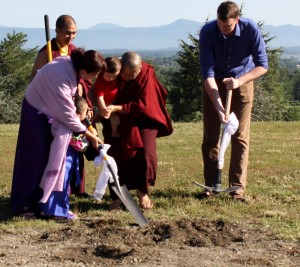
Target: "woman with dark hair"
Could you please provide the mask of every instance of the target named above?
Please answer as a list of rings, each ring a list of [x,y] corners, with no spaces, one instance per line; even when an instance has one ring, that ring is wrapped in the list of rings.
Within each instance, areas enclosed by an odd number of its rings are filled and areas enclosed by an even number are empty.
[[[57,18],[55,26],[56,37],[51,39],[51,53],[53,59],[60,56],[70,56],[72,52],[76,49],[76,46],[72,43],[77,33],[77,26],[74,18],[69,15],[62,15]],[[77,179],[75,176],[71,181],[71,193],[79,197],[86,197],[90,196],[85,192],[85,179],[84,158],[83,154],[79,152],[80,164],[79,168],[81,180],[79,184],[77,184]],[[31,77],[31,81],[39,69],[43,67],[48,61],[48,54],[47,45],[45,44],[39,51],[36,57],[32,70]],[[78,88],[77,93],[85,98],[88,102],[90,108],[92,108],[92,104],[88,98],[87,93],[91,85],[91,81],[80,78],[78,82]],[[91,117],[93,116],[91,111],[87,114]]]
[[[86,127],[81,122],[76,113],[76,109],[72,98],[75,94],[77,90],[77,82],[79,78],[90,79],[97,76],[103,69],[103,64],[104,60],[101,54],[93,50],[85,51],[79,48],[73,51],[70,57],[58,57],[40,69],[26,90],[22,106],[20,125],[16,151],[11,194],[11,209],[14,214],[18,215],[31,216],[39,213],[39,203],[43,196],[44,192],[43,188],[51,179],[55,182],[52,190],[61,191],[62,189],[65,169],[65,159],[72,132],[77,133],[85,133],[90,142],[93,147],[98,147],[98,144],[102,142],[96,135],[88,131]],[[41,185],[42,177],[44,182]]]

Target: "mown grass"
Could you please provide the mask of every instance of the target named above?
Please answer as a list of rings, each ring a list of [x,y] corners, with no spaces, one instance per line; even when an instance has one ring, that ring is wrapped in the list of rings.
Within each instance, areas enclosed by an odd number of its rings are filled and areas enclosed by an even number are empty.
[[[201,152],[202,128],[202,123],[174,123],[174,132],[171,136],[163,138],[157,140],[159,163],[156,186],[151,190],[151,196],[155,203],[155,209],[145,213],[150,220],[176,220],[182,218],[203,218],[216,220],[220,219],[232,222],[252,224],[258,227],[269,229],[279,238],[296,241],[300,241],[300,167],[299,163],[300,155],[299,149],[300,141],[300,122],[252,122],[250,153],[248,185],[246,191],[247,203],[238,203],[232,202],[227,194],[221,193],[218,198],[207,200],[199,200],[195,197],[202,189],[191,183],[195,181],[203,183],[203,178],[202,174],[203,168]],[[0,183],[0,228],[23,227],[33,226],[38,227],[55,227],[55,224],[41,221],[34,221],[26,222],[17,218],[13,218],[9,212],[9,196],[17,135],[18,125],[0,125],[0,160],[1,164]],[[101,204],[88,200],[79,199],[72,197],[71,202],[73,210],[77,212],[81,218],[113,218],[123,221],[125,225],[132,223],[133,219],[127,211],[108,213],[107,208],[110,201],[108,193]],[[87,192],[92,193],[100,170],[94,167],[92,162],[86,162]],[[230,151],[230,147],[226,153],[225,165],[223,175],[223,188],[227,187],[227,161]]]

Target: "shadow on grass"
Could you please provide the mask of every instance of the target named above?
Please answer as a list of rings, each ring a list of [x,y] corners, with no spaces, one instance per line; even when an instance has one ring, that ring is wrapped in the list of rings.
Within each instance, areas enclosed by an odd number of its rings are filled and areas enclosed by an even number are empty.
[[[13,216],[10,210],[10,198],[8,197],[0,196],[0,223],[5,222],[12,219],[13,217]]]
[[[167,189],[163,189],[163,190],[156,189],[151,193],[151,197],[156,198],[190,198],[195,197],[200,193],[198,192],[189,192],[186,190],[171,188]]]
[[[97,199],[89,198],[84,199],[72,196],[70,198],[71,209],[74,208],[77,210],[79,210],[81,212],[87,212],[93,210],[108,210],[111,200],[111,198],[110,197],[105,195],[101,201],[102,202],[95,200]]]
[[[104,210],[108,211],[110,203],[111,203],[111,199],[109,195],[104,196],[101,202],[98,201],[92,198],[79,198],[72,195],[70,197],[70,203],[71,209],[75,209],[79,211],[84,213],[90,211],[100,210]],[[199,191],[195,191],[193,192],[181,189],[173,188],[167,189],[155,189],[151,192],[150,197],[157,200],[162,199],[178,199],[191,198],[195,198],[199,195]],[[13,215],[10,210],[10,198],[8,197],[0,196],[0,223],[2,223],[13,219]],[[138,201],[137,197],[135,195],[134,191],[130,192],[135,200]]]
[[[97,200],[91,199],[82,199],[75,197],[71,196],[70,199],[71,208],[75,207],[81,212],[86,212],[92,210],[108,210],[108,209],[110,202],[110,197],[108,196],[104,196],[103,200],[100,202],[95,201]],[[0,196],[0,223],[6,222],[13,219],[14,217],[13,213],[10,210],[10,198],[8,197]]]
[[[71,199],[71,209],[74,208],[79,211],[82,212],[86,212],[94,210],[108,210],[111,202],[112,201],[109,195],[105,195],[100,203],[95,200],[91,199],[84,199],[78,198],[74,196],[71,196],[70,201]],[[191,192],[191,191],[180,189],[168,188],[170,189],[154,189],[150,194],[150,198],[155,200],[164,199],[179,199],[194,198],[196,199],[200,192],[200,191]],[[134,200],[138,203],[138,199],[137,198],[134,190],[130,191],[130,192]]]

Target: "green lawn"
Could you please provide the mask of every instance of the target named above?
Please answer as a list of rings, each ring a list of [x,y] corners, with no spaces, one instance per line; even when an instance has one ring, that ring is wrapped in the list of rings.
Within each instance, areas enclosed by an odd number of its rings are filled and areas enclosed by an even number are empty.
[[[174,132],[171,136],[163,138],[157,140],[159,163],[156,186],[150,191],[155,204],[155,210],[147,212],[147,217],[153,220],[176,220],[180,218],[191,218],[196,217],[212,219],[221,219],[239,223],[246,223],[258,225],[263,228],[271,229],[279,238],[300,241],[300,154],[299,150],[300,140],[300,122],[252,122],[248,184],[246,192],[247,203],[233,203],[227,194],[220,194],[218,198],[202,201],[198,200],[194,196],[202,190],[191,182],[195,181],[203,183],[203,178],[202,174],[203,168],[201,152],[202,128],[202,123],[174,123]],[[9,212],[9,197],[18,125],[0,125],[0,160],[1,164],[0,183],[0,227],[23,225],[18,219],[12,218]],[[110,202],[108,194],[101,204],[71,197],[71,204],[80,217],[95,216],[102,216],[107,217],[116,216],[123,220],[125,224],[133,219],[127,211],[112,215],[107,212],[107,206]],[[87,191],[92,194],[100,170],[94,167],[92,162],[86,162],[87,180]],[[223,176],[223,187],[227,188],[227,176],[229,148],[226,154]],[[46,223],[40,227],[50,227]],[[37,222],[26,222],[32,224]]]

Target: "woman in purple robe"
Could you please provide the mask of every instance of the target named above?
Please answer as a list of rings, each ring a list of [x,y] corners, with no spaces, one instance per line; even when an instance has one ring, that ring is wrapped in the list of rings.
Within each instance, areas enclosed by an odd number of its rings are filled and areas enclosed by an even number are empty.
[[[66,154],[72,133],[85,133],[92,146],[97,147],[102,141],[82,124],[76,113],[76,109],[72,98],[75,94],[77,90],[77,84],[78,78],[90,79],[98,75],[104,69],[103,58],[98,52],[91,50],[85,51],[79,48],[73,51],[70,57],[58,57],[40,69],[26,90],[22,106],[20,125],[16,151],[11,194],[11,210],[16,215],[30,216],[39,214],[39,203],[42,198],[44,202],[51,191],[62,191],[63,187],[66,162]]]

